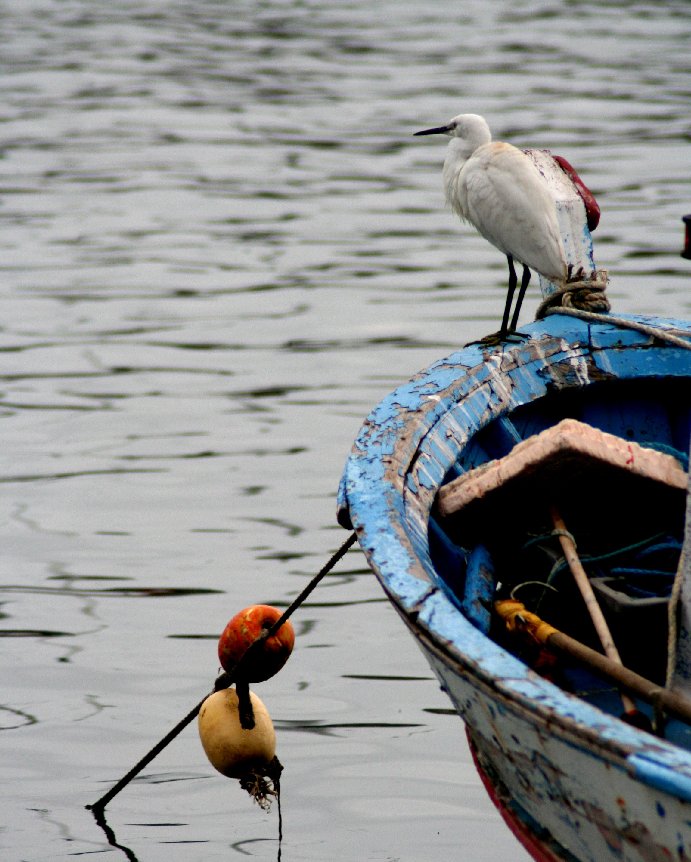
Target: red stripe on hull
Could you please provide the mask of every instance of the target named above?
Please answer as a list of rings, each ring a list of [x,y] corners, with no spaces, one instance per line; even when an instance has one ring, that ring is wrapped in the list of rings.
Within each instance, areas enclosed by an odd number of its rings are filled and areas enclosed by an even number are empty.
[[[485,788],[491,800],[514,835],[536,862],[563,862],[563,859],[555,854],[504,802],[488,775],[484,770],[479,761],[475,744],[467,728],[466,732],[473,761]]]

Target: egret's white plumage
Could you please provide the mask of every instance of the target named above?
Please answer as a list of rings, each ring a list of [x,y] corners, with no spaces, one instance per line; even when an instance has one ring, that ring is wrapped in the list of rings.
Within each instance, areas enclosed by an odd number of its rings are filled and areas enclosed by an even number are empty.
[[[443,181],[447,199],[455,213],[475,227],[479,233],[507,256],[510,270],[509,292],[502,325],[502,335],[507,331],[508,315],[516,283],[513,261],[519,261],[524,267],[522,285],[512,323],[514,329],[520,306],[532,269],[552,281],[559,283],[567,279],[567,264],[558,224],[554,199],[530,158],[521,150],[507,143],[492,141],[488,125],[483,117],[473,114],[462,114],[453,118],[447,125],[421,131],[417,135],[444,134],[451,136],[443,169]]]

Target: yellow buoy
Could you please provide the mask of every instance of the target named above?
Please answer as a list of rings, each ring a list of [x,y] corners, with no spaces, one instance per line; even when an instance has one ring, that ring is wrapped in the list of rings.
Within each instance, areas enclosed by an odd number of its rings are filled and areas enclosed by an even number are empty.
[[[275,730],[268,711],[258,696],[250,691],[250,698],[254,714],[255,726],[250,730],[243,729],[240,722],[237,692],[230,688],[212,693],[202,704],[198,718],[198,729],[203,748],[211,764],[220,772],[229,777],[239,778],[253,769],[262,770],[274,759],[276,744]]]

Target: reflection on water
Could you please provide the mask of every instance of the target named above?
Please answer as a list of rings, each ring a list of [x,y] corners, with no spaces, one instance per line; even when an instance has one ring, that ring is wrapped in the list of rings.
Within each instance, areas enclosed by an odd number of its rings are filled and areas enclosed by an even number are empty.
[[[3,706],[0,709],[0,730],[8,730],[18,728],[24,726],[35,724],[37,720],[35,717],[21,710]]]
[[[121,851],[129,862],[139,862],[138,858],[130,848],[118,842],[117,838],[113,829],[108,822],[105,811],[98,809],[92,812],[97,825],[101,828],[109,845]]]
[[[498,139],[553,148],[577,166],[604,210],[595,255],[608,272],[614,310],[688,315],[687,265],[678,255],[689,196],[687,3],[474,4],[461,12],[454,3],[213,2],[27,0],[4,9],[1,47],[0,281],[0,414],[3,430],[1,612],[4,674],[0,726],[6,744],[3,852],[9,858],[55,859],[109,848],[82,807],[115,781],[199,699],[216,673],[215,637],[238,607],[260,600],[286,607],[343,538],[334,518],[334,496],[343,463],[363,417],[382,395],[429,362],[496,327],[503,303],[504,257],[445,210],[441,188],[442,146],[412,138],[412,132],[466,110],[485,114]],[[470,764],[461,727],[408,635],[353,551],[298,614],[296,654],[278,677],[260,686],[278,726],[285,820],[284,859],[423,859],[442,854],[484,862],[525,857],[490,806]],[[142,861],[275,857],[275,822],[210,770],[191,729],[108,809],[120,853]],[[526,302],[524,320],[537,308],[535,292]]]

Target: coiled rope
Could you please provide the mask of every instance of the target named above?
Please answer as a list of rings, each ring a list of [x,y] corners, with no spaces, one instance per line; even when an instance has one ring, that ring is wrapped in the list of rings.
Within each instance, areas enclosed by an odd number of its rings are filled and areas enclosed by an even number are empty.
[[[538,308],[535,319],[541,319],[547,314],[548,310],[555,309],[567,308],[598,313],[608,312],[611,306],[605,294],[608,278],[606,270],[595,270],[588,277],[581,272],[574,278],[570,279],[545,298]]]

